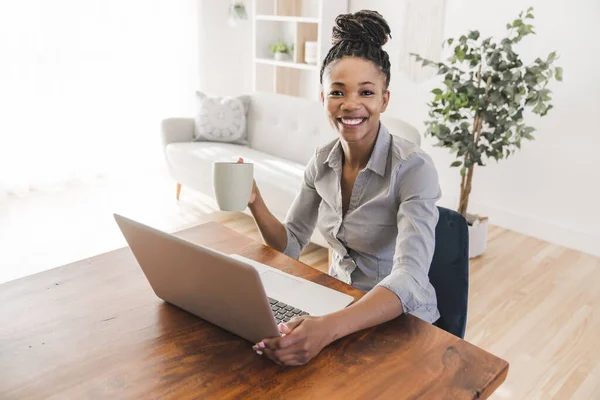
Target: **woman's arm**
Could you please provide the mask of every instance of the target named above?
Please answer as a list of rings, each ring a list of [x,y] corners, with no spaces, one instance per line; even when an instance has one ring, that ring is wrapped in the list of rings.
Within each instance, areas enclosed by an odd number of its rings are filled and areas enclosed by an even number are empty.
[[[253,216],[265,244],[281,252],[285,249],[287,244],[286,231],[284,226],[270,211],[263,200],[255,181],[253,181],[252,191],[248,202],[248,206]],[[244,163],[244,159],[240,157],[237,162],[240,163]]]
[[[321,198],[315,188],[316,162],[316,156],[312,157],[305,170],[302,184],[298,193],[289,209],[285,222],[281,223],[269,210],[257,187],[256,183],[253,183],[253,190],[248,205],[265,243],[277,250],[293,258],[297,259],[304,248],[308,243],[316,225],[318,210]],[[237,162],[244,162],[241,158]]]
[[[353,305],[324,317],[331,328],[332,335],[331,342],[350,334],[388,321],[397,317],[403,313],[403,307],[397,295],[388,289],[381,287],[375,287]]]
[[[285,227],[270,211],[266,205],[255,183],[253,185],[253,192],[248,206],[255,220],[257,226],[265,243],[269,246],[280,252],[283,252],[287,246],[287,235]]]

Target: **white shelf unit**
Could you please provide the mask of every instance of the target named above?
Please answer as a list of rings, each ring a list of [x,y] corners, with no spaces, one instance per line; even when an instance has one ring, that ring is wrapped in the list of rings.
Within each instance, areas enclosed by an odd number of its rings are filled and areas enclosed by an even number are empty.
[[[256,0],[253,9],[253,30],[254,34],[253,49],[253,68],[254,90],[279,93],[308,98],[317,100],[319,96],[319,74],[321,63],[331,46],[331,35],[335,20],[338,15],[347,12],[348,6],[348,0]],[[277,61],[270,52],[269,45],[279,40],[294,45],[294,52],[287,61]],[[317,64],[308,64],[304,62],[304,46],[306,41],[317,41]]]

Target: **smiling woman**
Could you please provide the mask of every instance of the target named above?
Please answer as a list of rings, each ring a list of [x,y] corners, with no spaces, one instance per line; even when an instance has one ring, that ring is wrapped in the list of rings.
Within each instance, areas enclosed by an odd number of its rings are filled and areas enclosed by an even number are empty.
[[[435,292],[428,278],[434,247],[434,233],[438,218],[436,203],[440,196],[437,172],[430,157],[413,143],[390,134],[379,118],[389,104],[390,63],[388,55],[382,48],[390,36],[390,28],[382,16],[372,10],[337,16],[333,33],[333,46],[324,60],[321,71],[321,100],[332,127],[338,132],[338,138],[316,149],[304,172],[304,181],[283,224],[270,213],[255,184],[249,206],[266,244],[296,259],[308,243],[314,229],[318,229],[333,250],[333,258],[328,274],[369,293],[358,302],[339,312],[320,317],[302,316],[280,325],[282,337],[265,339],[253,347],[259,353],[279,363],[291,365],[305,364],[332,341],[356,331],[388,321],[403,313],[409,313],[433,324],[439,317]]]

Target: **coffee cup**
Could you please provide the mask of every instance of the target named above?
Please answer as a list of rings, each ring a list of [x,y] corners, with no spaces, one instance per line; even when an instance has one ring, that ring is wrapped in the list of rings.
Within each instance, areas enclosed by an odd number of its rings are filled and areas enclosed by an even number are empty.
[[[219,208],[224,211],[243,211],[247,206],[252,191],[253,181],[253,174],[254,164],[250,163],[222,162],[213,162],[213,192]]]

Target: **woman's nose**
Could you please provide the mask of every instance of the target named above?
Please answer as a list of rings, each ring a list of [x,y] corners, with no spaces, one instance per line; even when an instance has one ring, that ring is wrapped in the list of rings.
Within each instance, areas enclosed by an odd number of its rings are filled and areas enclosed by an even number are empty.
[[[359,102],[352,100],[348,99],[350,100],[344,101],[341,105],[341,110],[348,111],[352,111],[357,110],[361,108],[361,104]]]

